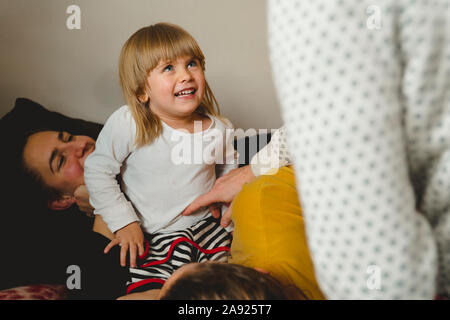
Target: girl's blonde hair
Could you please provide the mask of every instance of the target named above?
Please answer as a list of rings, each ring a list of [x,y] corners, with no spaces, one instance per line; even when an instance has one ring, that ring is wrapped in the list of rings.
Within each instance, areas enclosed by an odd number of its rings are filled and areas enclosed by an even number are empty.
[[[169,23],[160,23],[139,29],[125,43],[121,51],[119,63],[119,72],[120,84],[127,104],[136,123],[137,130],[135,144],[138,147],[151,143],[163,132],[160,118],[149,109],[149,99],[143,101],[147,91],[147,79],[151,71],[162,61],[171,61],[183,56],[191,56],[199,60],[203,71],[205,70],[205,58],[195,39],[186,31],[180,27]],[[196,112],[202,114],[209,114],[221,118],[219,106],[206,80],[205,81],[205,94]]]

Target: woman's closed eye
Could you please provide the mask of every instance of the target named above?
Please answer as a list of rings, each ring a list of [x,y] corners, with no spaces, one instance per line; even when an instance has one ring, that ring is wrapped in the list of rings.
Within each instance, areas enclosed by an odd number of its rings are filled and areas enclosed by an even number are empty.
[[[65,142],[63,143],[68,143],[74,140],[74,135],[64,132],[60,132],[59,137],[60,141]],[[60,154],[60,155],[57,162],[57,171],[59,171],[64,164],[66,160],[66,157],[62,154]]]
[[[65,156],[60,156],[59,160],[58,161],[57,167],[57,171],[59,171],[65,162],[66,159]]]
[[[62,142],[67,143],[73,140],[74,137],[75,136],[66,132],[61,131],[61,132],[58,133],[58,140]]]
[[[70,134],[66,137],[66,141],[65,142],[67,143],[73,141],[74,137],[75,136]]]

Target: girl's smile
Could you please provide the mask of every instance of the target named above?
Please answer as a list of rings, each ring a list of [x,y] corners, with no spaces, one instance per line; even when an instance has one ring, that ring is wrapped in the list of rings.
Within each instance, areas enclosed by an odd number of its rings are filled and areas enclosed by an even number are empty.
[[[187,89],[183,89],[176,93],[175,94],[176,97],[181,98],[192,98],[196,91],[196,89],[194,88],[185,88]]]

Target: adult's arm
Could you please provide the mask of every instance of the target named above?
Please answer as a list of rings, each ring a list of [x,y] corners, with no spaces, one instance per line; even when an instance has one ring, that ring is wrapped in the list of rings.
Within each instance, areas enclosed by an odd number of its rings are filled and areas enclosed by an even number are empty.
[[[449,220],[450,196],[448,184],[449,136],[450,111],[449,100],[450,44],[448,22],[450,13],[445,1],[428,2],[384,1],[367,3],[355,0],[329,1],[282,1],[268,0],[269,42],[273,72],[287,131],[289,149],[295,165],[298,189],[306,223],[307,236],[319,284],[329,299],[392,299],[399,298],[422,299],[433,298],[436,292],[438,264],[437,242],[448,251],[445,257],[448,262],[450,225]],[[436,195],[428,197],[439,202],[425,204],[428,192]],[[441,287],[449,285],[448,278],[440,281]],[[440,224],[442,229],[438,234],[434,223]],[[440,189],[436,188],[439,179],[443,185]],[[450,269],[441,264],[441,272]]]
[[[183,212],[184,215],[190,215],[202,207],[218,203],[226,203],[228,207],[222,216],[221,223],[224,226],[229,226],[232,217],[232,202],[235,197],[241,190],[244,184],[252,181],[258,176],[264,174],[274,174],[279,167],[291,164],[290,156],[287,147],[285,132],[283,126],[273,134],[271,141],[252,158],[249,165],[233,169],[217,179],[212,189],[208,192],[196,198]],[[214,217],[219,217],[220,213],[217,211],[212,213]]]

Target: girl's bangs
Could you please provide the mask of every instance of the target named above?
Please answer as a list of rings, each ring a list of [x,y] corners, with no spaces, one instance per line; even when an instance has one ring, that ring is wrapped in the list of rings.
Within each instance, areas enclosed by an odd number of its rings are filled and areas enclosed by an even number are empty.
[[[152,69],[158,65],[160,61],[173,61],[184,56],[191,56],[199,60],[203,70],[204,68],[204,55],[196,42],[190,35],[179,32],[173,32],[175,30],[170,30],[172,32],[168,32],[168,30],[162,30],[162,32],[155,34],[155,39],[148,39],[153,42],[151,46],[152,50],[149,50],[151,57],[150,57]]]

